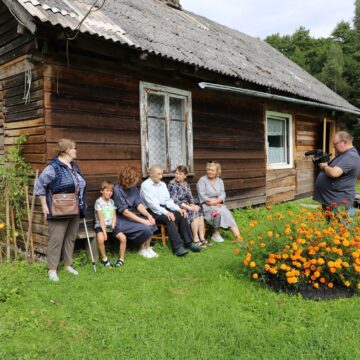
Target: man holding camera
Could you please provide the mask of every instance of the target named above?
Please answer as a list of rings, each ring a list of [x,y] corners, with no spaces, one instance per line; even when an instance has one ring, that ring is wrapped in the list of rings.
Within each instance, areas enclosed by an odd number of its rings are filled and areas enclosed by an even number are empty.
[[[344,205],[347,210],[352,206],[355,196],[355,186],[357,178],[360,172],[360,158],[357,150],[353,147],[352,142],[353,138],[350,134],[344,131],[340,131],[334,135],[333,144],[336,152],[336,156],[332,161],[319,163],[318,165],[321,170],[316,180],[313,199],[319,201],[324,207],[329,206],[333,208],[340,205]]]

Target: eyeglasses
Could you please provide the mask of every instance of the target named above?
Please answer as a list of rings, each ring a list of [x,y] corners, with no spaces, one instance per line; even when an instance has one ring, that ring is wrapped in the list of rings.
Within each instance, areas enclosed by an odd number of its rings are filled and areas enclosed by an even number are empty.
[[[341,140],[337,142],[333,142],[334,147],[335,146],[344,141],[345,140]]]

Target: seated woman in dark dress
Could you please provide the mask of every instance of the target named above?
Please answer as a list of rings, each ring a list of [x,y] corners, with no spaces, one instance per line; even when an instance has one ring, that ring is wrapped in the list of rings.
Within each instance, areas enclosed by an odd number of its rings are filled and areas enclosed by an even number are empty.
[[[113,233],[123,232],[126,235],[128,244],[140,245],[139,254],[146,258],[152,258],[160,256],[150,247],[151,236],[157,229],[154,218],[151,215],[146,209],[142,202],[139,191],[136,186],[140,179],[140,173],[136,168],[127,166],[120,170],[118,178],[119,183],[114,186],[113,199],[116,207],[117,217],[116,226]]]

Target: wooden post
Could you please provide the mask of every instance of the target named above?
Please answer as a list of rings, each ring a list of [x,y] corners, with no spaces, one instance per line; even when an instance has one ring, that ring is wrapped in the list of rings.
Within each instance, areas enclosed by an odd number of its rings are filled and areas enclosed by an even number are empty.
[[[27,213],[28,224],[28,228],[29,230],[30,222],[30,209],[29,200],[28,185],[26,185],[25,188],[25,197]],[[27,231],[27,234],[25,244],[25,255],[27,259],[29,258],[28,254],[29,246],[29,242],[30,240],[28,234],[29,234]],[[32,232],[30,235],[31,238],[32,234]]]
[[[0,232],[0,262],[1,264],[3,259],[2,256],[2,232]]]
[[[32,227],[32,222],[35,204],[35,191],[33,188],[33,192],[31,202],[31,206],[29,223],[28,228],[27,241],[31,240],[30,241],[30,245],[32,257],[32,263],[34,263],[35,258],[34,260],[35,255],[34,252],[33,239],[31,235]],[[35,188],[35,184],[38,178],[39,171],[40,170],[36,169],[36,173],[35,177],[34,186]]]
[[[5,213],[6,219],[6,256],[8,261],[11,261],[11,257],[10,240],[10,218],[9,199],[9,189],[8,184],[6,184],[5,193],[6,215]]]
[[[14,253],[14,259],[16,260],[18,256],[17,240],[16,237],[16,227],[14,213],[14,209],[11,209],[11,219],[13,239]]]

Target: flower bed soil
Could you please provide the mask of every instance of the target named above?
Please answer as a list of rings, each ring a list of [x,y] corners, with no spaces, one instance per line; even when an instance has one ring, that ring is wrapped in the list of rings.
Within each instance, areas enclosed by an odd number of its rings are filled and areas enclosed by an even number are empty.
[[[301,294],[304,299],[313,300],[331,300],[343,298],[348,298],[354,296],[355,292],[351,289],[344,286],[334,285],[334,287],[330,288],[325,285],[320,284],[318,288],[314,288],[314,286],[310,284],[301,285],[297,287],[293,286],[285,286],[278,282],[276,278],[267,278],[266,284],[272,289],[277,292],[282,291],[291,294]]]

